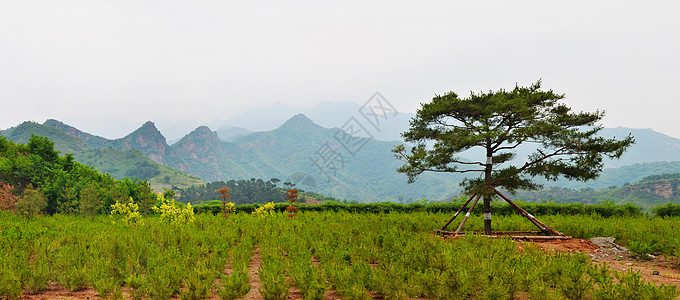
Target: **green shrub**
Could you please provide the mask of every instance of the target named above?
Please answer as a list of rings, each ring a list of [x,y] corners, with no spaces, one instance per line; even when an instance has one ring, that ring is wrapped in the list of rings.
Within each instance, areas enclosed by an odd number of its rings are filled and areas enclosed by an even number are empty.
[[[222,287],[217,287],[217,292],[220,298],[229,300],[237,298],[248,293],[252,285],[248,284],[249,278],[247,272],[242,271],[235,271],[229,276],[221,276],[221,283]]]
[[[4,297],[10,299],[16,299],[20,298],[23,293],[20,276],[15,272],[5,269],[0,269],[0,297]]]
[[[663,205],[655,206],[650,209],[656,217],[669,217],[680,216],[680,204],[676,204],[672,203],[668,203]]]
[[[125,285],[130,288],[130,295],[133,299],[137,300],[142,298],[147,287],[147,282],[138,274],[131,274],[126,277],[125,281]]]

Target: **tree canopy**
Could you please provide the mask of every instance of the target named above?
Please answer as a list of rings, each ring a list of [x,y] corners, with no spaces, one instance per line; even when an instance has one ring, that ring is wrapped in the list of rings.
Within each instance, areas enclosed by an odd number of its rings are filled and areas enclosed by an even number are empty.
[[[408,151],[403,144],[392,149],[405,164],[397,170],[406,174],[413,183],[422,172],[479,173],[483,176],[465,180],[462,184],[467,192],[478,193],[490,186],[501,187],[511,191],[519,189],[535,189],[541,186],[532,182],[531,177],[541,176],[554,181],[561,175],[569,179],[585,181],[596,178],[603,169],[603,157],[619,158],[635,140],[629,135],[621,140],[603,138],[597,134],[603,128],[596,123],[604,117],[604,112],[573,112],[571,108],[560,102],[565,95],[541,90],[541,80],[528,87],[517,86],[511,91],[501,90],[494,92],[472,94],[467,98],[461,98],[454,92],[435,96],[430,103],[423,104],[411,121],[409,130],[402,134],[406,141],[416,144]],[[512,163],[516,156],[516,149],[523,144],[534,145],[535,151],[519,163]],[[485,155],[476,159],[459,157],[460,152],[476,148],[482,149]]]

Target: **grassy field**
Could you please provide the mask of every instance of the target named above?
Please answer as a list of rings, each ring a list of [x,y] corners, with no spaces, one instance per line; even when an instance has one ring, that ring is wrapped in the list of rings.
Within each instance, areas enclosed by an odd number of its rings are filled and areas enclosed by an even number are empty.
[[[432,235],[432,230],[441,226],[452,214],[420,212],[383,214],[336,212],[303,212],[291,219],[281,212],[260,217],[243,213],[234,214],[227,217],[202,214],[190,223],[168,223],[156,216],[144,217],[139,224],[114,223],[108,215],[87,219],[77,216],[39,216],[30,220],[15,214],[0,212],[0,298],[19,298],[60,289],[71,291],[94,290],[98,297],[144,299],[195,299],[212,298],[233,299],[241,297],[271,299],[323,299],[330,295],[344,299],[364,299],[373,298],[396,299],[420,298],[433,299],[512,299],[519,297],[534,299],[672,299],[678,294],[675,286],[659,286],[647,283],[637,273],[611,271],[605,265],[593,264],[587,255],[545,251],[529,242],[519,252],[516,241],[469,236],[463,239],[445,239]],[[680,218],[620,217],[605,218],[594,215],[563,216],[546,214],[541,220],[569,235],[579,238],[611,236],[639,253],[659,253],[678,256],[680,247]],[[494,218],[495,229],[532,229],[529,223],[517,215]],[[470,218],[468,230],[482,229],[481,217]]]

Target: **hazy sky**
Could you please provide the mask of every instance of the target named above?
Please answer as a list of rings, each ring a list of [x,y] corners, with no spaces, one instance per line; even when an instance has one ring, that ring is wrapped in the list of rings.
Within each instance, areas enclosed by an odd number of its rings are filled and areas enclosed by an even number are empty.
[[[566,95],[565,103],[580,111],[606,110],[603,125],[649,128],[680,138],[678,117],[680,78],[680,1],[335,1],[248,1],[95,0],[67,1],[0,0],[0,128],[7,128],[28,120],[41,122],[53,117],[89,132],[112,138],[122,137],[146,121],[159,119],[207,121],[231,116],[252,107],[267,107],[279,102],[292,106],[311,107],[323,101],[362,103],[379,90],[399,111],[412,112],[437,94],[453,91],[462,94],[528,85],[542,77],[544,87]]]

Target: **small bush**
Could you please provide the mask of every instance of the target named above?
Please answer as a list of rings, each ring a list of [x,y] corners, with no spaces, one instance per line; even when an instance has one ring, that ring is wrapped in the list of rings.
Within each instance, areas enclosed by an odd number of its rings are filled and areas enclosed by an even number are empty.
[[[159,206],[155,206],[152,208],[156,213],[160,213],[162,220],[172,225],[176,226],[184,224],[185,225],[194,222],[195,218],[193,208],[189,202],[183,209],[175,200],[167,200],[162,193],[159,193],[157,197],[160,204]]]
[[[680,216],[680,204],[667,203],[667,204],[652,207],[651,210],[655,216],[660,217],[667,217]]]
[[[111,205],[112,209],[110,216],[114,219],[114,223],[117,222],[122,222],[126,224],[142,224],[142,217],[139,211],[139,207],[134,201],[132,197],[130,197],[128,203],[121,203],[117,201],[115,204]]]
[[[246,294],[250,291],[251,287],[248,283],[249,279],[247,272],[239,271],[235,271],[229,276],[221,276],[221,283],[222,287],[217,287],[217,292],[220,298],[229,300],[234,299]]]

